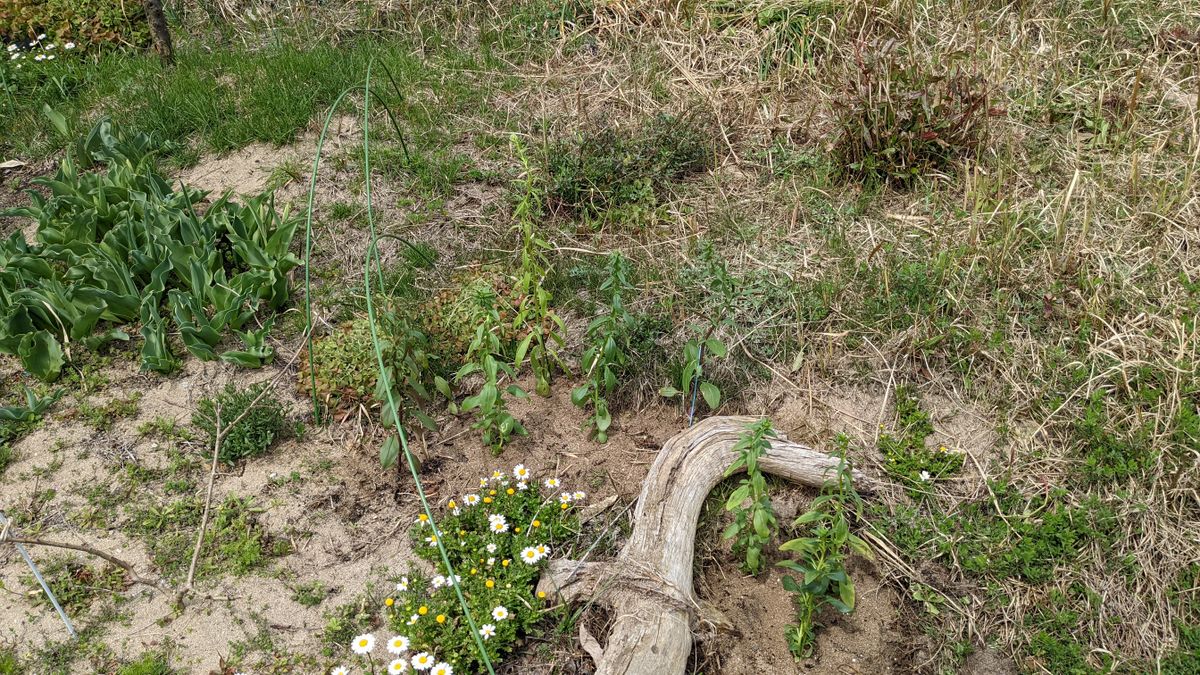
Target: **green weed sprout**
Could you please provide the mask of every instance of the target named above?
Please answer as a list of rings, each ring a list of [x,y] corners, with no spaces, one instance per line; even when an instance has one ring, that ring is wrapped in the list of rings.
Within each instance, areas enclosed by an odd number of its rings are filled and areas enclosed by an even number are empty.
[[[763,549],[778,531],[778,522],[768,494],[765,479],[758,466],[759,459],[770,447],[769,439],[775,436],[769,419],[764,419],[748,427],[733,449],[739,456],[726,471],[726,478],[744,467],[746,476],[728,499],[725,509],[734,513],[735,519],[723,533],[723,539],[734,539],[733,550],[745,557],[743,567],[748,573],[756,575],[764,570]],[[742,506],[748,499],[750,505]]]
[[[595,440],[600,443],[606,443],[611,420],[607,397],[611,395],[617,384],[617,372],[627,364],[630,339],[634,321],[623,302],[623,295],[631,290],[629,262],[619,253],[615,252],[609,255],[607,277],[600,286],[600,292],[609,294],[608,312],[594,319],[587,328],[588,346],[582,356],[581,367],[586,369],[586,382],[572,390],[571,399],[575,405],[586,408],[590,405],[592,413],[587,422],[595,433]]]

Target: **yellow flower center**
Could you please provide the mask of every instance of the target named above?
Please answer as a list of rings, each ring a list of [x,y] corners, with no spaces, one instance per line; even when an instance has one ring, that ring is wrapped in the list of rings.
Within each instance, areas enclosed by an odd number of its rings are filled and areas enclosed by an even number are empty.
[[[417,518],[421,521],[427,521],[429,517],[425,514],[420,514]]]
[[[457,505],[455,501],[454,500],[450,500],[448,504],[449,508],[455,508]]]
[[[519,534],[521,532],[521,528],[520,527],[516,527],[515,529],[514,527],[514,532]]]
[[[489,491],[489,495],[494,496],[497,494],[495,489]]]
[[[537,597],[541,599],[543,599],[546,597],[546,593],[543,591],[538,591],[537,593]]]
[[[510,562],[511,561],[507,559],[502,562],[502,566],[506,567],[509,566]]]
[[[506,492],[508,495],[512,495],[515,494],[515,490],[513,488],[509,488]]]

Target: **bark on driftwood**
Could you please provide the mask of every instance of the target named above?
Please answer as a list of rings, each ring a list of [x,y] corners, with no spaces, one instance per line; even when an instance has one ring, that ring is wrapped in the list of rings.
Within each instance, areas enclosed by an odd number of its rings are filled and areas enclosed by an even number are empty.
[[[616,619],[597,665],[597,675],[683,675],[692,646],[693,628],[705,623],[718,623],[723,620],[704,608],[694,595],[692,579],[695,532],[702,504],[735,458],[732,448],[754,418],[743,417],[715,417],[704,420],[667,441],[647,475],[635,512],[633,533],[615,562],[553,561],[541,579],[537,589],[568,603],[590,598],[613,608]],[[779,437],[760,460],[761,470],[812,487],[821,487],[838,466],[838,459]],[[869,491],[860,473],[852,474],[860,491]]]

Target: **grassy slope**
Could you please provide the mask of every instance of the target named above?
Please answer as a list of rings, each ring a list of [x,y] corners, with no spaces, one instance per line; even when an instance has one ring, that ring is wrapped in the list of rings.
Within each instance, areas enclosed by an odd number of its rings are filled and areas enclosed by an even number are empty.
[[[662,3],[661,12],[607,4],[533,3],[494,14],[485,8],[427,22],[419,40],[411,23],[395,26],[405,36],[214,50],[184,42],[177,68],[166,77],[152,58],[117,55],[64,71],[63,87],[47,81],[2,123],[4,149],[26,154],[52,148],[36,113],[42,100],[80,119],[100,110],[191,146],[179,159],[257,141],[286,143],[376,56],[395,68],[411,103],[400,114],[417,138],[415,156],[391,175],[433,219],[452,184],[471,177],[444,148],[466,134],[487,150],[504,130],[527,132],[550,160],[572,136],[615,121],[632,130],[660,111],[699,111],[719,119],[702,124],[721,169],[645,189],[601,168],[581,177],[590,189],[623,195],[595,213],[560,212],[546,220],[552,238],[574,246],[625,249],[636,260],[643,290],[634,307],[677,341],[720,308],[725,342],[744,346],[716,370],[728,395],[774,369],[846,384],[876,379],[884,389],[908,384],[917,403],[934,395],[966,398],[989,410],[1003,443],[980,477],[972,463],[914,487],[912,473],[924,465],[912,409],[888,417],[886,435],[858,439],[859,461],[893,469],[893,482],[869,519],[927,582],[938,586],[969,613],[919,614],[936,657],[930,667],[953,671],[981,634],[1031,672],[1190,671],[1200,645],[1196,456],[1200,441],[1195,328],[1200,306],[1200,260],[1196,255],[1194,41],[1200,10],[1194,3],[1133,0],[1058,3],[849,0],[773,15],[771,3]],[[852,103],[857,61],[887,39],[929,73],[957,58],[986,82],[991,113],[978,146],[906,184],[870,185],[844,178],[846,159],[836,151],[840,112]],[[558,252],[555,294],[586,314],[585,290],[598,274],[592,257]],[[516,58],[534,61],[515,91],[497,97],[494,76]],[[645,390],[657,388],[665,374],[647,366]],[[888,447],[910,448],[901,463],[883,455]],[[515,170],[503,148],[485,153]],[[459,263],[496,255],[475,250]]]

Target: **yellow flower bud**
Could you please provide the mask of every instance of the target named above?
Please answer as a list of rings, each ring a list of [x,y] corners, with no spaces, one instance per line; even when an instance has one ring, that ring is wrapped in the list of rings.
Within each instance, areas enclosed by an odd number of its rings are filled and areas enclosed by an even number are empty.
[[[490,589],[494,587],[495,583],[493,580],[489,579],[485,582],[485,586]]]
[[[438,614],[440,615],[437,615],[435,620],[436,620],[438,624],[445,623],[446,619],[445,615],[444,615]]]
[[[385,601],[385,605],[389,607],[393,606],[395,601],[393,600],[395,599],[388,597]]]
[[[422,616],[427,614],[429,610],[427,606],[421,605],[423,606],[420,606],[417,613]]]

